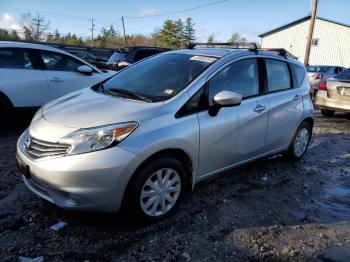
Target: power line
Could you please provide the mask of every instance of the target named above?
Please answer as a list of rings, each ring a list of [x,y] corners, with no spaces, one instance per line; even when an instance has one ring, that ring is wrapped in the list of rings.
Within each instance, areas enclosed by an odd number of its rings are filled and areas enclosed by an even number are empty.
[[[210,3],[203,5],[190,8],[186,9],[179,10],[165,13],[151,15],[139,16],[132,16],[126,17],[124,18],[132,19],[145,18],[156,17],[169,15],[181,13],[186,12],[203,8],[219,4],[229,1],[230,0],[221,0],[216,2]]]
[[[7,9],[17,10],[20,11],[33,12],[46,14],[50,14],[56,16],[63,16],[76,18],[83,19],[85,20],[90,18],[91,17],[83,16],[79,16],[70,14],[54,12],[38,10],[34,9],[29,9],[17,8],[5,6],[2,8]],[[108,20],[100,20],[105,22]]]
[[[156,17],[164,16],[186,12],[195,10],[208,7],[211,6],[220,4],[231,0],[222,0],[218,1],[190,8],[175,11],[164,13],[151,15],[139,16],[132,16],[122,17],[107,24],[111,25],[115,24],[121,20],[123,26],[124,36],[125,34],[125,26],[124,22],[125,18],[130,19],[138,19]],[[53,12],[42,11],[38,10],[30,9],[14,8],[5,6],[5,8],[17,10],[28,11],[32,11],[42,13],[52,14],[58,16],[63,16],[74,17],[78,18],[83,19],[89,18],[90,17],[79,16],[61,13]],[[93,42],[93,34],[94,30],[100,30],[106,26],[99,27],[99,29],[94,29],[95,26],[94,21],[96,19],[90,19],[91,23],[91,27],[89,31],[91,31],[91,37],[92,41],[90,42]],[[101,21],[105,21],[107,20],[103,20]],[[78,34],[81,35],[83,34]]]

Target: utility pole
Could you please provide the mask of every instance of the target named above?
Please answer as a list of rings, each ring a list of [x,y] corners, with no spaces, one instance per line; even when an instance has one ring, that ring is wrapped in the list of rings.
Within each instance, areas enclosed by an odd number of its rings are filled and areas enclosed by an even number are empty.
[[[36,18],[32,20],[33,22],[36,26],[36,31],[35,40],[38,41],[40,40],[40,37],[42,32],[40,30],[41,27],[43,26],[45,26],[41,23],[45,21],[41,18]]]
[[[311,47],[312,39],[314,28],[317,11],[318,0],[311,0],[313,1],[312,8],[311,18],[309,28],[307,40],[306,49],[304,59],[304,65],[307,66],[309,65],[309,59]]]
[[[92,18],[88,21],[91,21],[91,30],[90,28],[91,32],[91,42],[90,47],[93,47],[94,34],[93,36],[95,24],[94,23],[94,18]]]
[[[122,15],[122,20],[123,30],[125,45],[126,48],[127,46],[127,40],[125,30],[124,19]]]

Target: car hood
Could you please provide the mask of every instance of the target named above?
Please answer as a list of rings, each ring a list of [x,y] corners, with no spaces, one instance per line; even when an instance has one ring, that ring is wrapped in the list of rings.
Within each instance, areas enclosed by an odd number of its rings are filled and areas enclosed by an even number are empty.
[[[43,107],[41,113],[43,118],[49,122],[58,125],[73,128],[86,128],[123,122],[134,121],[141,121],[152,116],[163,103],[150,103],[142,101],[125,99],[120,97],[114,97],[95,92],[89,88],[69,94],[51,102]]]

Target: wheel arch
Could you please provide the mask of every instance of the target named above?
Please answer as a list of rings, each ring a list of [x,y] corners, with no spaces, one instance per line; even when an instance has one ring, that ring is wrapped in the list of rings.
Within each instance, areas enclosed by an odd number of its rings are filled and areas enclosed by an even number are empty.
[[[314,125],[314,119],[312,117],[308,117],[306,118],[301,122],[303,123],[304,122],[308,123],[311,127],[312,129]]]
[[[157,159],[162,158],[168,157],[176,159],[181,162],[181,163],[187,171],[188,182],[191,187],[193,187],[193,165],[192,161],[190,157],[184,150],[177,148],[167,148],[169,149],[164,149],[157,152],[151,155],[138,166],[133,175],[129,181],[131,181],[135,174],[137,174],[143,168],[151,162]]]
[[[0,92],[0,106],[3,105],[8,109],[11,110],[13,109],[13,105],[10,99],[1,91]]]

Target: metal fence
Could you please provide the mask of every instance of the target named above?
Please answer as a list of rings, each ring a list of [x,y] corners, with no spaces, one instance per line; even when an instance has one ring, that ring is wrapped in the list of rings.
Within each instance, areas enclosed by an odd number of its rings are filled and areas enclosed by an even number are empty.
[[[107,58],[109,58],[116,50],[117,49],[105,48],[90,47],[84,46],[68,45],[64,44],[50,43],[45,42],[27,41],[18,41],[16,42],[32,43],[36,44],[45,45],[57,48],[68,52],[73,51],[85,51],[92,54],[96,56],[103,56]]]

